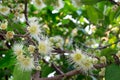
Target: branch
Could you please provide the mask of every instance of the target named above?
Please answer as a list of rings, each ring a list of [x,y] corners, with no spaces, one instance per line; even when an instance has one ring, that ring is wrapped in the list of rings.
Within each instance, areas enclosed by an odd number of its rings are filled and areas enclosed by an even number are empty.
[[[99,48],[99,50],[104,49],[113,45],[118,43],[119,41],[120,43],[120,39],[118,40],[113,43],[103,46],[102,46],[95,48],[89,47],[82,43],[79,43],[84,47],[90,49],[98,50]]]
[[[44,78],[40,78],[35,80],[62,80],[63,78],[67,78],[81,73],[82,74],[84,73],[80,70],[76,69],[71,71],[70,71],[64,74],[53,76],[55,77]],[[106,66],[105,64],[97,64],[93,67],[98,68],[102,68]]]
[[[25,0],[25,8],[24,13],[26,21],[26,24],[29,25],[28,20],[27,8],[28,0]]]
[[[120,43],[120,40],[117,40],[116,42],[109,44],[108,45],[96,48],[97,49],[104,49],[113,45],[118,43],[119,41]]]
[[[54,63],[51,63],[51,66],[52,67],[55,69],[58,74],[65,74],[59,69],[58,65],[57,67]],[[49,62],[48,62],[44,59],[42,59],[46,64],[50,64]]]
[[[55,76],[54,77],[44,78],[40,78],[36,80],[62,80],[62,78],[66,77],[70,77],[78,74],[82,72],[79,70],[73,70],[71,71],[70,71],[64,74]]]

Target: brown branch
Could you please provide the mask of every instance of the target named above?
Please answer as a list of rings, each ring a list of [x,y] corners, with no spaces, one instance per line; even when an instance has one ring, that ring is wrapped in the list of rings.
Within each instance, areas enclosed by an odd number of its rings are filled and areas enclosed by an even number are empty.
[[[80,70],[76,69],[71,71],[70,71],[64,74],[54,76],[54,77],[43,78],[35,79],[38,80],[62,80],[64,78],[70,77],[81,73],[82,74],[84,73]],[[106,66],[105,64],[96,64],[94,67],[98,69],[98,68],[102,68]]]
[[[65,53],[72,53],[72,51],[62,50],[59,48],[54,48],[53,52],[52,50],[53,53],[57,52],[58,54]]]
[[[25,8],[24,13],[26,21],[26,24],[29,25],[28,20],[28,15],[27,8],[28,0],[25,0]]]
[[[40,71],[36,71],[32,76],[32,80],[38,80],[40,75]]]
[[[65,74],[59,69],[58,65],[57,67],[54,63],[51,63],[51,66],[51,67],[55,69],[58,74]],[[44,63],[45,61],[46,64],[50,64],[49,62],[48,62],[44,59],[42,59]]]
[[[70,77],[78,74],[82,72],[79,70],[73,70],[71,71],[70,71],[64,74],[55,76],[54,77],[44,78],[40,78],[36,80],[61,80],[65,77]]]
[[[118,40],[113,43],[103,46],[102,46],[95,48],[89,47],[82,43],[79,43],[84,47],[90,49],[99,50],[107,48],[113,45],[118,43],[119,41],[120,43],[120,39]]]
[[[104,49],[113,45],[118,43],[119,41],[120,43],[120,40],[115,41],[114,43],[108,44],[108,45],[96,48],[94,49]]]

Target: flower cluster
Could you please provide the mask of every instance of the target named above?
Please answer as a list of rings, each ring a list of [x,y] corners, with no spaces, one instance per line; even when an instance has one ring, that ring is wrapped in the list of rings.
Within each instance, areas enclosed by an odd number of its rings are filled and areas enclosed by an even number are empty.
[[[46,38],[44,39],[39,41],[38,50],[38,51],[41,55],[45,55],[50,54],[53,49],[51,44],[48,38]]]
[[[62,37],[60,36],[53,36],[55,37],[50,37],[50,41],[55,48],[61,48],[62,50],[64,42],[64,41]]]
[[[14,38],[14,33],[15,35],[14,31],[8,31],[7,30],[8,26],[8,21],[6,20],[2,20],[4,21],[0,22],[0,30],[7,31],[6,34],[5,35],[6,39],[8,40]]]
[[[33,55],[29,53],[34,52],[35,47],[33,45],[29,45],[28,49],[28,53],[26,56],[27,51],[25,50],[24,49],[24,45],[21,43],[16,43],[15,45],[14,43],[13,49],[14,53],[17,57],[17,64],[19,65],[20,69],[24,71],[24,70],[27,71],[32,71],[30,70],[34,69],[34,58],[32,56]],[[31,56],[27,56],[30,55],[31,55]]]
[[[77,68],[83,71],[83,72],[87,72],[87,71],[92,69],[95,67],[93,65],[97,63],[99,61],[95,58],[93,58],[83,53],[81,50],[77,49],[76,50],[72,52],[74,53],[70,55],[70,61],[72,61],[72,62],[76,68]]]

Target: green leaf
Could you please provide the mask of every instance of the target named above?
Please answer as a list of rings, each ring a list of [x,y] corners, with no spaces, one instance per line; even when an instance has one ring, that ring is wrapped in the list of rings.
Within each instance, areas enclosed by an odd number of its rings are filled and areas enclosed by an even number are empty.
[[[105,80],[120,80],[120,66],[113,64],[111,65],[106,68],[105,75]]]
[[[18,65],[16,65],[14,69],[13,76],[13,80],[31,80],[31,71],[24,71],[20,69]]]
[[[101,51],[101,56],[106,56],[107,58],[107,59],[111,60],[112,56],[111,58],[111,55],[116,53],[118,51],[116,49],[108,48],[104,49]]]
[[[12,54],[12,51],[10,50],[6,50],[8,51],[2,51],[1,50],[0,55],[5,55],[5,57],[0,58],[0,68],[8,67],[14,65],[15,63],[15,58]]]
[[[42,77],[47,77],[48,75],[49,74],[54,71],[54,69],[50,67],[48,66],[50,65],[46,65],[46,64],[42,66],[42,75],[41,73]]]
[[[63,19],[62,22],[62,24],[68,24],[70,21],[67,19]]]
[[[96,24],[98,20],[98,13],[96,9],[92,6],[86,6],[87,13],[88,17],[92,23]]]

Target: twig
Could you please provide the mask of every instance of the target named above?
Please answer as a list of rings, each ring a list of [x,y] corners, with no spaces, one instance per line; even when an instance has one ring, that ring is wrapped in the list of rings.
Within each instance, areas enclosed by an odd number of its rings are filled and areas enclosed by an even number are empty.
[[[64,74],[55,76],[54,77],[44,78],[40,78],[36,80],[61,80],[65,77],[70,77],[78,74],[82,72],[79,70],[73,70],[71,71],[70,71]]]
[[[65,76],[65,78],[73,76],[81,73],[82,74],[84,73],[80,70],[76,69],[71,71],[70,71],[64,74],[53,76],[55,77],[44,78],[40,78],[35,80],[62,80]],[[97,64],[93,67],[98,68],[102,68],[106,66],[105,64]]]
[[[81,43],[80,44],[84,47],[90,49],[99,50],[104,49],[113,45],[118,43],[119,41],[120,43],[120,39],[118,40],[113,43],[103,46],[102,46],[95,48],[89,47]]]
[[[26,21],[26,23],[29,27],[28,19],[27,8],[28,0],[25,0],[25,8],[24,13]]]
[[[65,74],[53,63],[51,63],[51,67],[53,67],[55,69],[58,74]],[[44,59],[42,59],[45,63],[50,64],[49,62],[48,62]]]

